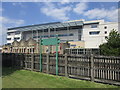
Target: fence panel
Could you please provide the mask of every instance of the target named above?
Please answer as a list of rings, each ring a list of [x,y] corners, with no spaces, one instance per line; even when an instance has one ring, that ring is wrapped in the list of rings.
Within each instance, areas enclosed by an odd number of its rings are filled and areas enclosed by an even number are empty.
[[[38,54],[34,54],[34,63],[33,61],[34,65],[33,69],[34,68],[33,70],[36,71],[40,71],[40,62],[39,64],[40,60],[40,55]]]
[[[68,72],[69,76],[79,77],[90,78],[90,57],[85,55],[69,55],[68,58]]]
[[[56,74],[56,59],[55,54],[50,54],[49,59],[49,73],[52,74]]]
[[[46,54],[42,54],[42,72],[46,73],[47,71],[47,55]]]
[[[58,69],[59,75],[65,75],[65,56],[63,55],[59,55],[58,58]]]
[[[101,56],[85,55],[69,55],[67,54],[63,55],[59,54],[58,59],[58,69],[59,75],[63,75],[69,77],[73,77],[78,78],[85,79],[93,81],[105,82],[106,83],[116,84],[120,85],[120,57]],[[3,66],[7,66],[9,67],[11,66],[15,68],[20,68],[37,71],[40,71],[40,55],[38,54],[26,54],[8,53],[3,53],[2,56],[2,62]],[[42,54],[42,72],[56,75],[56,58],[55,54]]]
[[[120,82],[120,58],[116,57],[112,57],[98,56],[94,56],[94,70],[95,70],[94,74],[96,79],[99,79],[105,81],[103,80],[115,81]]]
[[[31,70],[31,64],[32,62],[31,57],[32,59],[31,54],[25,54],[25,58],[24,63],[25,67],[23,68],[26,69]]]

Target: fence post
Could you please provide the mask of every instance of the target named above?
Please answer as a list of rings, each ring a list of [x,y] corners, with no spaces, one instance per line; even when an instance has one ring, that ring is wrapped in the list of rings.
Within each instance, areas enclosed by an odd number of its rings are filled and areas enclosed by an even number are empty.
[[[24,69],[27,69],[27,62],[26,64],[27,56],[29,54],[25,54],[25,65]]]
[[[34,54],[31,54],[31,69],[33,72],[34,68]]]
[[[49,55],[51,54],[47,53],[46,56],[47,54],[47,62],[46,67],[47,65],[46,69],[46,73],[49,74]]]
[[[20,54],[20,69],[24,68],[23,67],[23,56],[24,58],[23,54],[24,53]]]
[[[67,66],[68,62],[68,60],[67,56],[68,58],[67,53],[65,53],[65,59],[64,57],[65,61],[65,76],[68,77],[68,66],[67,68],[68,64]]]
[[[91,72],[91,81],[94,81],[94,57],[92,53],[91,55],[90,61],[91,63],[91,68],[90,66]]]
[[[14,57],[13,52],[11,58],[13,59],[11,60],[12,64],[12,68],[15,68],[13,67],[14,63],[13,65],[14,61]]]

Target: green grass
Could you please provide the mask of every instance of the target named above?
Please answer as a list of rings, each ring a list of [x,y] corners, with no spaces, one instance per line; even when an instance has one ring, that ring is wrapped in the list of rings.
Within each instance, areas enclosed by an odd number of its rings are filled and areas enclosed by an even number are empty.
[[[117,86],[110,85],[97,83],[83,80],[80,80],[72,79],[64,77],[51,75],[38,72],[29,71],[25,70],[12,70],[11,68],[7,69],[9,68],[4,68],[3,71],[3,78],[2,76],[3,82],[3,88],[117,88]]]

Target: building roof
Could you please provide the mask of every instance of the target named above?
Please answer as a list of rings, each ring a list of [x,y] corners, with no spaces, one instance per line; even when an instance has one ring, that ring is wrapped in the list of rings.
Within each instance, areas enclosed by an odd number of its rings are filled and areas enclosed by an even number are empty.
[[[41,30],[51,28],[60,28],[74,26],[82,26],[83,25],[83,21],[77,21],[73,22],[59,22],[51,23],[41,24],[33,25],[18,27],[12,28],[8,28],[8,31],[14,31],[12,30],[21,31],[25,31],[38,30],[38,29]]]
[[[81,20],[75,20],[63,22],[56,22],[41,24],[31,25],[18,27],[10,28],[8,28],[8,32],[21,31],[25,31],[38,30],[38,29],[41,30],[51,28],[55,29],[53,28],[60,28],[74,26],[79,26],[91,24],[99,24],[97,23],[102,24],[104,24],[104,20],[96,20],[86,21],[83,19],[79,19]]]
[[[21,28],[32,27],[37,26],[48,25],[60,23],[61,22],[52,22],[54,23],[49,23],[39,24],[31,25],[18,27],[10,28],[8,28],[8,30],[12,30]]]

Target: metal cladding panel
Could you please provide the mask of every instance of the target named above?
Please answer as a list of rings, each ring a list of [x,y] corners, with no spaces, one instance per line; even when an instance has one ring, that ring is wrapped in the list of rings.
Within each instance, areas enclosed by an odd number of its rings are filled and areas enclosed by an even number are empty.
[[[43,30],[43,29],[48,29],[48,28],[63,28],[63,27],[70,27],[70,26],[80,26],[80,25],[83,25],[83,22],[82,21],[75,21],[75,22],[65,22],[65,23],[47,24],[47,25],[34,25],[34,26],[18,27],[18,28],[13,29],[13,30],[17,30],[17,31],[31,31],[31,30]],[[12,29],[11,29],[12,30]]]
[[[83,23],[82,21],[80,21],[76,22],[77,25],[81,25],[82,27]]]
[[[67,23],[61,23],[66,27],[68,27],[70,25]]]
[[[58,26],[56,25],[52,25],[51,28],[58,28]]]
[[[67,27],[72,26],[82,26],[83,24],[83,22],[81,21],[78,21],[74,22],[67,22],[62,24]]]
[[[76,26],[76,23],[74,22],[69,23],[70,26]]]

